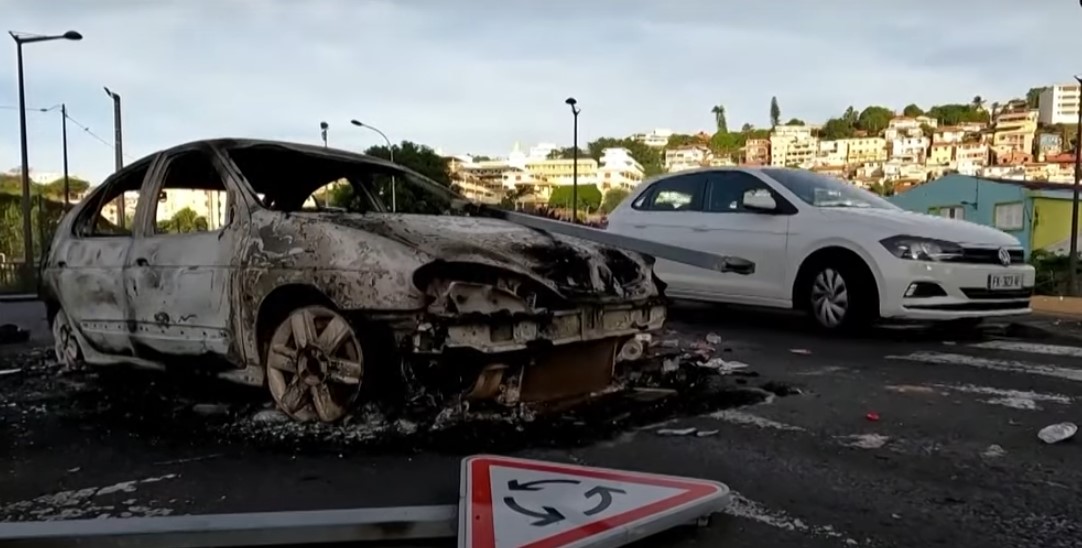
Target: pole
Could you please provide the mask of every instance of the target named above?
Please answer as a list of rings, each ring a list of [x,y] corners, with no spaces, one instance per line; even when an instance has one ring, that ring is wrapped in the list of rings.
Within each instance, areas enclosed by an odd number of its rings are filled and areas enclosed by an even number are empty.
[[[1078,272],[1078,247],[1077,249],[1080,181],[1082,178],[1082,104],[1078,108],[1077,130],[1075,148],[1075,163],[1074,182],[1072,192],[1072,204],[1071,227],[1069,250],[1069,288],[1068,295],[1073,296],[1077,295],[1078,289],[1077,278]],[[1081,88],[1082,86],[1082,78],[1075,76]]]
[[[573,106],[573,178],[572,201],[572,223],[578,223],[577,212],[577,208],[578,204],[577,199],[577,178],[578,156],[579,151],[577,144],[577,126],[578,112]]]
[[[62,142],[63,164],[64,190],[64,197],[65,211],[70,207],[70,190],[69,171],[68,156],[67,123],[66,105],[61,103],[62,125]]]
[[[120,171],[123,167],[123,154],[122,135],[121,112],[121,99],[119,94],[113,92],[107,88],[105,88],[106,93],[112,98],[114,106],[114,141],[115,163],[115,170]],[[117,197],[118,211],[118,221],[117,225],[121,228],[125,228],[126,214],[125,202],[123,192]]]
[[[19,104],[20,135],[22,175],[22,195],[21,206],[23,217],[24,261],[23,267],[24,271],[24,281],[30,279],[33,254],[30,189],[25,94],[23,60],[22,42],[16,39],[17,51],[17,60]]]

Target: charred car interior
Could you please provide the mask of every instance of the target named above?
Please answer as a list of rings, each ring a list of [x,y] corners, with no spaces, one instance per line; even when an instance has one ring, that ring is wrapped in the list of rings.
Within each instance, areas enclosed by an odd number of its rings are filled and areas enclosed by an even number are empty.
[[[149,156],[112,176],[61,222],[43,269],[46,296],[59,359],[69,366],[121,364],[187,370],[209,370],[234,380],[267,386],[278,408],[297,420],[338,421],[360,400],[426,410],[494,410],[554,409],[623,387],[616,370],[617,352],[638,334],[659,329],[666,318],[662,290],[647,256],[494,218],[433,181],[380,159],[331,149],[267,141],[223,139],[190,143]],[[212,214],[195,218],[183,211],[171,211],[162,196],[174,195],[201,201]],[[390,191],[396,193],[397,213],[386,207]]]

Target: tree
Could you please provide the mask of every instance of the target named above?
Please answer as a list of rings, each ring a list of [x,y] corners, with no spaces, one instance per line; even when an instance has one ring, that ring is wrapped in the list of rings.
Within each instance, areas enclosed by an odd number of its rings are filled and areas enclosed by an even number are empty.
[[[747,133],[753,130],[754,128],[753,124],[748,123],[744,123],[741,128],[741,132],[743,133]]]
[[[853,136],[854,132],[854,128],[852,123],[846,119],[842,118],[832,118],[827,120],[821,129],[819,134],[822,139],[831,140],[849,138]]]
[[[888,125],[890,120],[894,117],[893,111],[885,107],[879,106],[868,106],[860,114],[856,124],[856,128],[866,131],[870,135],[877,135],[883,131]]]
[[[575,156],[575,151],[574,147],[567,147],[556,149],[550,152],[548,156],[549,159],[573,159]],[[587,153],[580,148],[578,152],[578,158],[583,158],[587,157]]]
[[[1051,88],[1047,87],[1039,87],[1028,89],[1026,96],[1026,103],[1028,108],[1033,109],[1039,108],[1039,97],[1042,93]]]
[[[903,110],[903,116],[910,117],[917,117],[923,115],[924,111],[920,107],[915,104],[908,104]]]
[[[727,124],[725,110],[724,106],[720,105],[715,105],[711,110],[715,117],[716,129],[718,132],[727,133]]]
[[[781,114],[780,108],[776,96],[771,98],[770,109],[770,116],[771,126],[775,127],[779,125]]]
[[[396,164],[412,170],[429,179],[447,188],[451,187],[451,178],[447,159],[439,155],[431,147],[408,141],[403,141],[398,145],[394,145],[394,160]],[[396,180],[394,185],[397,211],[408,213],[442,213],[449,205],[445,197],[438,196],[423,188],[401,180]],[[378,195],[389,210],[392,203],[392,182],[390,176],[379,175],[374,178],[374,187]],[[390,154],[386,146],[373,146],[366,150],[365,154],[382,158],[389,158]]]
[[[668,138],[666,146],[668,148],[673,148],[691,145],[699,145],[704,144],[703,140],[698,135],[684,134],[674,134]]]
[[[856,125],[859,118],[859,114],[858,113],[853,106],[849,106],[843,115],[843,120],[847,122],[852,126]]]
[[[989,119],[988,111],[978,110],[973,104],[947,104],[933,106],[927,111],[927,115],[938,120],[941,125],[950,126],[968,122],[987,122]]]
[[[620,139],[608,137],[603,137],[586,144],[589,156],[599,161],[605,148],[612,148],[617,147],[627,149],[632,157],[643,166],[644,172],[647,177],[664,172],[663,162],[661,151],[650,147],[641,142],[628,138]]]
[[[978,110],[982,110],[984,106],[985,100],[979,95],[975,95],[971,102],[971,103],[974,108]]]
[[[157,223],[159,231],[165,233],[181,233],[204,232],[208,231],[208,223],[206,218],[199,215],[191,208],[185,207],[174,214],[172,218]]]
[[[614,210],[630,193],[629,191],[622,188],[612,188],[604,195],[601,206],[602,211],[607,214]]]
[[[579,185],[577,190],[578,210],[586,212],[597,211],[601,204],[602,198],[602,194],[596,185]],[[548,203],[550,207],[572,209],[572,198],[573,190],[571,185],[561,185],[555,187],[552,192]]]
[[[786,125],[793,126],[805,126],[806,124],[804,121],[797,118],[791,118],[786,124]]]
[[[471,155],[471,158],[476,162],[490,161],[493,159],[489,156],[485,155]]]

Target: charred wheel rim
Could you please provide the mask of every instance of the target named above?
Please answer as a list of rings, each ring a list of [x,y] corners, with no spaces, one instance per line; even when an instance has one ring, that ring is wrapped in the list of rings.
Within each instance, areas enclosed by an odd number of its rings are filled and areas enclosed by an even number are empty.
[[[80,356],[80,350],[77,339],[72,331],[70,324],[66,315],[63,311],[59,311],[54,318],[52,326],[52,331],[54,342],[54,350],[57,361],[61,364],[70,367],[76,366],[79,362]]]
[[[813,280],[811,291],[811,299],[812,311],[817,321],[822,325],[829,328],[838,327],[844,322],[850,307],[849,296],[849,289],[840,272],[832,268],[824,268]]]
[[[311,306],[296,309],[274,329],[266,359],[268,386],[278,408],[295,419],[305,421],[316,419],[326,422],[338,420],[346,414],[356,399],[363,379],[363,352],[357,336],[349,322],[339,314],[325,307]]]

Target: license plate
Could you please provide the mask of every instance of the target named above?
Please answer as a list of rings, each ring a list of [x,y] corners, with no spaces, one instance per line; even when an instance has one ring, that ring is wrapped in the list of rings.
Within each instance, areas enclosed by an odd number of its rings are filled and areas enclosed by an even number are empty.
[[[1022,288],[1023,278],[1022,274],[990,274],[988,277],[988,290],[1009,290]]]

